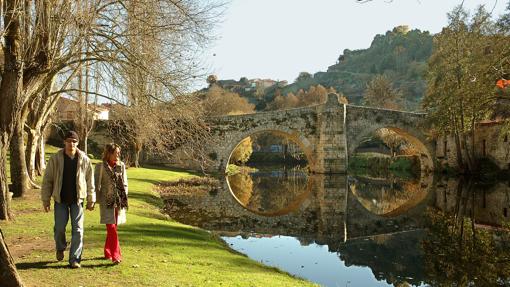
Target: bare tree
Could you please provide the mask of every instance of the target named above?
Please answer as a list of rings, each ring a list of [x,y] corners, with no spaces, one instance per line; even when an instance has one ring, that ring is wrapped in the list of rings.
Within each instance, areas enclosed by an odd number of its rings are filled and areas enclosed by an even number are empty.
[[[103,92],[101,96],[122,102],[123,94],[113,90],[119,85],[118,77],[122,67],[128,65],[137,66],[160,81],[168,92],[163,94],[170,100],[172,94],[192,80],[199,63],[194,60],[196,53],[208,39],[207,35],[211,32],[211,23],[217,15],[219,5],[213,2],[189,0],[185,1],[157,0],[135,1],[146,8],[140,11],[152,11],[158,21],[151,27],[162,31],[158,36],[160,40],[162,54],[167,56],[156,66],[148,66],[136,52],[128,44],[128,37],[131,32],[128,20],[136,16],[125,12],[131,2],[118,1],[92,0],[70,1],[64,0],[50,0],[32,1],[7,0],[1,1],[0,18],[0,30],[3,38],[2,47],[4,61],[0,71],[1,80],[0,85],[0,219],[8,220],[10,216],[9,199],[6,171],[6,161],[8,149],[12,145],[11,163],[15,164],[11,176],[13,183],[19,183],[19,194],[23,194],[28,173],[25,164],[23,137],[23,129],[34,102],[40,97],[42,102],[55,92],[47,92],[48,87],[56,80],[59,84],[56,90],[60,93],[76,90],[60,84],[61,79],[73,74],[82,64],[101,63],[98,68],[106,72],[105,77],[108,83],[103,89],[113,91],[112,95]],[[1,236],[0,241],[0,259],[4,262],[12,261]],[[9,269],[1,263],[2,277],[17,278],[15,268]],[[85,42],[91,50],[83,50]],[[144,97],[153,98],[152,94],[145,94]],[[143,20],[143,14],[138,19]]]
[[[404,137],[392,130],[387,128],[384,128],[380,129],[376,132],[376,136],[380,138],[390,149],[392,158],[396,156],[397,151],[404,145],[408,143],[407,142]]]
[[[90,65],[85,65],[85,74],[82,73],[82,69],[80,69],[77,75],[77,81],[78,89],[75,94],[78,105],[78,114],[73,121],[75,129],[77,130],[81,138],[79,145],[79,148],[88,154],[88,140],[89,136],[93,129],[95,125],[95,115],[97,103],[97,94],[95,95],[95,99],[92,104],[89,98],[90,96]]]
[[[122,93],[114,90],[121,84],[120,78],[122,67],[130,66],[137,67],[161,83],[166,90],[165,96],[169,99],[171,94],[183,88],[192,80],[199,65],[198,61],[193,61],[197,52],[209,38],[210,24],[216,15],[216,3],[188,1],[150,0],[132,2],[92,0],[79,2],[50,0],[42,1],[5,1],[5,8],[1,11],[3,16],[4,42],[3,48],[5,61],[0,89],[0,103],[2,107],[2,123],[0,129],[0,154],[2,159],[1,168],[5,169],[5,160],[8,147],[12,140],[13,161],[13,182],[21,182],[28,177],[27,168],[23,166],[26,161],[23,153],[22,132],[28,113],[24,112],[37,96],[55,79],[81,68],[81,64],[101,63],[98,68],[105,73],[102,90],[114,91],[111,93],[103,93],[102,96],[120,101],[126,100]],[[129,21],[136,18],[141,23],[147,19],[155,19],[147,33],[154,36],[161,51],[158,66],[147,64],[142,52],[133,49],[129,42],[130,35],[134,35],[140,31],[132,31]],[[0,176],[0,218],[7,218],[8,209],[6,176]],[[137,3],[145,13],[152,13],[153,17],[126,13],[130,3]],[[82,89],[57,87],[63,92],[77,91]],[[20,184],[21,195],[26,184]],[[143,94],[144,97],[156,97],[152,94]],[[91,50],[83,49],[86,45]]]
[[[167,17],[167,7],[161,10],[161,1],[153,0],[131,2],[127,5],[128,25],[130,32],[126,37],[126,41],[132,61],[121,63],[121,73],[116,87],[127,95],[125,105],[117,107],[117,120],[110,129],[129,151],[129,158],[133,166],[139,166],[142,149],[146,149],[148,154],[153,154],[158,150],[160,158],[166,156],[174,146],[181,145],[186,140],[186,146],[196,150],[197,146],[205,142],[193,134],[195,133],[204,136],[205,125],[202,115],[202,109],[196,103],[196,97],[188,96],[185,85],[197,75],[198,62],[191,61],[195,56],[195,51],[211,38],[206,34],[209,21],[205,21],[202,14],[210,10],[196,11],[185,3],[179,6],[180,10]]]
[[[143,148],[148,156],[157,159],[164,159],[170,157],[176,149],[188,154],[192,154],[202,162],[206,158],[204,145],[210,136],[203,112],[200,108],[200,103],[189,96],[176,97],[171,103],[163,103],[153,106],[116,106],[112,112],[113,118],[120,114],[121,118],[109,121],[109,130],[112,138],[122,146],[126,152],[124,156],[127,163],[133,166],[140,165],[140,156]]]
[[[367,84],[363,99],[364,104],[370,106],[381,108],[393,109],[397,109],[401,106],[402,98],[403,98],[402,93],[398,90],[394,89],[392,84],[390,80],[386,76],[382,75],[377,75]]]
[[[206,115],[208,116],[235,115],[251,113],[255,112],[255,105],[250,103],[246,98],[240,96],[239,94],[226,90],[215,84],[213,84],[203,96],[201,104]]]

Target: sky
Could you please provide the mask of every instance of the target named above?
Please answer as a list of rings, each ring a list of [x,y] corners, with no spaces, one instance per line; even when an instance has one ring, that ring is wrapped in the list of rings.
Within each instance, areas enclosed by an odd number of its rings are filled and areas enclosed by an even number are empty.
[[[205,62],[209,73],[217,75],[219,80],[232,79],[238,80],[242,77],[281,80],[286,80],[291,84],[301,71],[312,73],[326,71],[327,67],[334,64],[344,49],[367,49],[375,35],[382,34],[396,26],[407,25],[411,28],[434,33],[440,32],[441,28],[447,25],[447,13],[462,1],[460,0],[375,0],[361,4],[353,0],[230,0],[223,17],[215,32],[218,38],[205,53]],[[479,5],[485,5],[489,11],[493,9],[495,16],[504,13],[508,0],[464,0],[464,7],[472,11]]]

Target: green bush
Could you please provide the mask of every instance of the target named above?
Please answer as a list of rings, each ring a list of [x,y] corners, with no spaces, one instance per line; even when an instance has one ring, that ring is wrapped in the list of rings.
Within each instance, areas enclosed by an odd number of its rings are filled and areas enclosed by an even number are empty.
[[[420,174],[420,166],[418,157],[400,156],[392,158],[386,155],[368,153],[364,154],[357,154],[349,158],[348,169],[350,173],[368,175],[375,177],[387,177],[391,174],[396,176],[405,178],[416,177]]]

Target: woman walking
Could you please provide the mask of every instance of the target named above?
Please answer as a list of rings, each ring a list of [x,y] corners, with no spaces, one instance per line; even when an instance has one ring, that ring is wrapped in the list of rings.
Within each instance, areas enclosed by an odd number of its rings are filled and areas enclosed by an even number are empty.
[[[126,211],[128,207],[128,203],[127,196],[128,192],[127,177],[125,165],[120,159],[120,146],[114,143],[111,143],[106,145],[102,158],[102,162],[97,164],[95,168],[95,184],[98,204],[100,204],[100,223],[105,224],[107,233],[104,249],[104,258],[110,260],[115,264],[120,263],[122,259],[117,230],[117,225],[126,222]]]

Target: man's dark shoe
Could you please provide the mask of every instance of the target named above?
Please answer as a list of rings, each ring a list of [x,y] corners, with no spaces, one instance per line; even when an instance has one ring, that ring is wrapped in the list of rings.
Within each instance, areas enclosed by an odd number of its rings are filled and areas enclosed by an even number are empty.
[[[74,269],[81,268],[81,267],[80,263],[79,263],[75,261],[71,263],[70,266],[73,270]]]
[[[64,253],[63,249],[62,251],[58,251],[57,249],[56,254],[56,258],[58,261],[62,261],[64,258]]]

